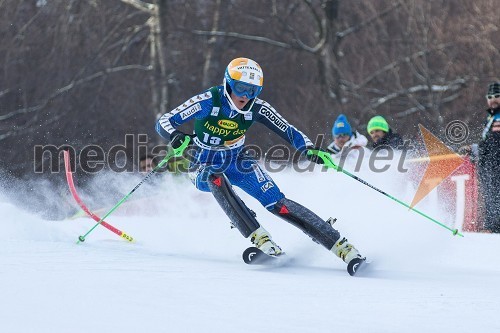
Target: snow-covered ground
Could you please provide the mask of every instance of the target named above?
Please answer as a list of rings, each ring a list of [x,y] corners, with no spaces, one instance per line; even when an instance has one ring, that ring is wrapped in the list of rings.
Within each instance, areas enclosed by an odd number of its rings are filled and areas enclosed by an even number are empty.
[[[97,227],[83,244],[75,245],[76,239],[96,223],[87,217],[49,222],[0,198],[0,332],[122,332],[473,332],[500,332],[500,268],[498,256],[500,252],[500,235],[466,233],[464,238],[453,237],[451,233],[341,173],[329,172],[299,173],[289,170],[272,175],[288,197],[305,205],[324,218],[337,217],[336,228],[373,262],[365,277],[350,277],[340,259],[313,242],[299,230],[267,212],[253,199],[238,191],[247,204],[257,212],[258,218],[291,259],[286,266],[269,268],[248,266],[242,262],[241,253],[249,244],[235,229],[231,230],[227,219],[210,194],[197,192],[187,180],[167,176],[158,181],[159,193],[147,200],[136,201],[135,210],[122,206],[106,220],[134,237],[138,242],[131,245],[104,228]],[[360,173],[361,177],[410,203],[413,193],[389,173],[374,175]],[[447,224],[451,217],[435,203],[425,200],[416,207]],[[138,182],[120,174],[125,195]],[[100,207],[87,196],[85,200],[93,210]],[[136,192],[152,190],[145,185]]]

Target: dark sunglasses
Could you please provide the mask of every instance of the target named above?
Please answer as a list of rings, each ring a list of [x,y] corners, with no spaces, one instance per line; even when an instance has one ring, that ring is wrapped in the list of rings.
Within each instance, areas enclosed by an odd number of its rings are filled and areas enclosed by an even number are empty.
[[[500,94],[496,94],[492,95],[488,95],[486,96],[488,100],[490,100],[496,98],[500,98]]]

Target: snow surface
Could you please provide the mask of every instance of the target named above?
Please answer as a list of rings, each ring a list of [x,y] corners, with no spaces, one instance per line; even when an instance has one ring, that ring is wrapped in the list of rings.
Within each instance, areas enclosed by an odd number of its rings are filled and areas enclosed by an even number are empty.
[[[500,268],[498,257],[500,250],[500,235],[466,233],[464,238],[453,237],[451,233],[341,173],[316,171],[302,174],[290,169],[271,175],[288,197],[307,206],[324,218],[337,217],[336,228],[372,261],[365,277],[349,277],[342,261],[312,241],[299,230],[269,213],[256,201],[240,191],[242,199],[256,211],[261,222],[290,257],[288,264],[281,267],[259,267],[244,265],[240,254],[251,243],[229,227],[229,221],[210,194],[198,192],[185,178],[166,175],[153,186],[145,185],[136,192],[157,191],[146,200],[131,200],[105,220],[133,236],[138,243],[127,243],[103,227],[96,228],[83,244],[75,245],[77,237],[90,229],[96,222],[84,217],[54,221],[47,221],[12,204],[5,196],[0,201],[1,222],[0,247],[0,332],[282,332],[500,332]],[[401,179],[389,173],[375,175],[361,172],[360,177],[409,202],[413,194]],[[96,182],[111,184],[120,183],[123,196],[137,184],[137,178],[124,175],[104,175]],[[452,219],[439,204],[426,199],[419,204],[419,209],[446,223]],[[100,207],[90,194],[83,198],[92,210]],[[116,203],[122,197],[111,197]]]

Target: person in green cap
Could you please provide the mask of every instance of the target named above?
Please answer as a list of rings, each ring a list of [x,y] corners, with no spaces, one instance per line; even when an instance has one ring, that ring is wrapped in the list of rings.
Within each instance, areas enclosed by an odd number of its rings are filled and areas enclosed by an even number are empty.
[[[376,116],[371,118],[367,126],[367,130],[373,142],[370,148],[374,149],[383,146],[388,146],[395,149],[401,149],[404,143],[403,140],[399,134],[393,132],[386,120],[381,116]]]

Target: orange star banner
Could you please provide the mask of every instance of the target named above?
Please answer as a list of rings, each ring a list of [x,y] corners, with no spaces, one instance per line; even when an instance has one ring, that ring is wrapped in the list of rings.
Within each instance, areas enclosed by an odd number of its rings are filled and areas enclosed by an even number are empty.
[[[454,172],[457,168],[461,166],[464,161],[461,157],[448,147],[423,126],[419,123],[419,127],[429,158],[429,163],[420,182],[415,195],[410,206],[412,208],[423,199],[446,178]]]

